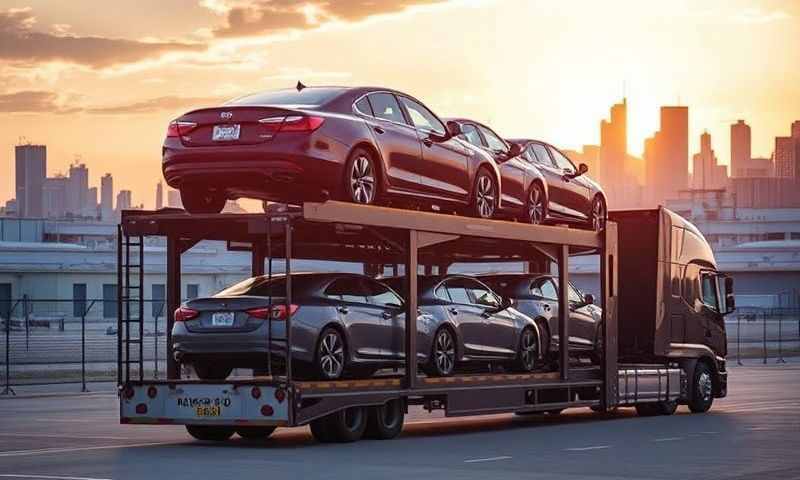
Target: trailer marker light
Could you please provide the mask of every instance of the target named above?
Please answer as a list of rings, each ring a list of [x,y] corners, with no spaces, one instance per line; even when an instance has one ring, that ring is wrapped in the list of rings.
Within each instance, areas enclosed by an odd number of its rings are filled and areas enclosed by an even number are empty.
[[[157,395],[158,392],[156,387],[151,385],[151,386],[148,387],[147,394],[149,398],[154,399]]]
[[[281,403],[285,400],[286,396],[286,391],[282,389],[277,389],[275,392],[275,399],[280,403]]]
[[[251,395],[253,399],[258,399],[260,398],[262,393],[260,388],[256,386],[251,389]]]
[[[264,416],[272,416],[274,413],[274,409],[269,405],[263,405],[260,410],[261,414]]]
[[[135,393],[133,388],[129,385],[127,385],[123,390],[123,394],[124,398],[129,399],[133,398],[133,397]]]
[[[142,415],[146,414],[148,410],[147,405],[143,403],[141,403],[136,405],[135,410],[136,413]]]

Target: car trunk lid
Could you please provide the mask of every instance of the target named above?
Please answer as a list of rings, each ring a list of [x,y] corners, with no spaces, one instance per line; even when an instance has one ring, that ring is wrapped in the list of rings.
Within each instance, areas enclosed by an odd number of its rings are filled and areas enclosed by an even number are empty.
[[[287,118],[291,119],[300,116],[304,116],[303,112],[286,108],[267,106],[230,106],[195,110],[185,114],[176,120],[180,125],[180,138],[183,145],[189,147],[199,147],[237,145],[250,145],[263,143],[272,140],[278,133]]]
[[[197,311],[198,315],[193,319],[185,321],[186,328],[191,332],[213,332],[217,333],[224,332],[239,332],[255,330],[266,320],[255,316],[247,312],[257,309],[263,309],[278,305],[282,305],[285,300],[281,297],[275,297],[271,299],[267,297],[247,296],[231,296],[229,297],[214,297],[193,299],[185,304],[187,308]]]

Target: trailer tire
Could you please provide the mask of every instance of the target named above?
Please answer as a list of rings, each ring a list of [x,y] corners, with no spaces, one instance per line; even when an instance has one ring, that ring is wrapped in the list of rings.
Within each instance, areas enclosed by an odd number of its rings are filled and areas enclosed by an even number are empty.
[[[234,433],[234,428],[225,426],[205,425],[186,425],[187,432],[194,438],[198,440],[209,441],[224,441],[229,439]]]
[[[710,367],[703,361],[698,361],[695,366],[692,378],[692,393],[687,405],[692,413],[705,413],[711,408],[714,399],[713,394],[713,379],[714,373]]]
[[[348,443],[356,441],[362,437],[366,429],[368,417],[367,409],[359,406],[344,409],[329,415],[323,418],[325,425],[323,429],[328,440],[320,440],[324,442]]]
[[[321,443],[328,443],[332,442],[332,437],[329,430],[327,422],[327,417],[324,417],[313,420],[310,424],[310,429],[312,434],[317,441]]]
[[[236,428],[236,433],[241,437],[245,439],[250,440],[266,439],[275,431],[276,427],[272,426],[246,426]]]
[[[404,419],[404,411],[402,402],[399,400],[391,400],[382,405],[371,407],[369,409],[369,416],[367,426],[364,435],[367,438],[383,440],[393,439],[402,431]]]

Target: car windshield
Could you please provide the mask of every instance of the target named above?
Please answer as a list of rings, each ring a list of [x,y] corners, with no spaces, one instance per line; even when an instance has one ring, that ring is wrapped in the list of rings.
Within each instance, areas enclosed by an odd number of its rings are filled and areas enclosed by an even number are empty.
[[[318,88],[306,88],[302,90],[290,89],[263,92],[242,96],[226,102],[226,105],[280,105],[293,106],[316,107],[326,103],[342,92],[342,88],[324,87]]]

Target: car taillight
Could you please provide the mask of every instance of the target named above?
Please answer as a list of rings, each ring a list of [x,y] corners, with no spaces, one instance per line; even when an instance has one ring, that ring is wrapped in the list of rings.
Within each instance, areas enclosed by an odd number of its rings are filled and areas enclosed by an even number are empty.
[[[286,320],[287,316],[287,309],[285,304],[281,304],[279,305],[273,305],[271,309],[267,307],[263,307],[246,310],[246,312],[249,316],[262,319],[270,318],[274,320]],[[299,306],[294,304],[289,305],[289,315],[293,315],[298,310]]]
[[[196,318],[200,313],[196,310],[185,307],[180,307],[174,311],[174,320],[179,322],[189,320]]]
[[[167,131],[167,137],[179,137],[187,134],[197,127],[197,124],[193,122],[184,122],[175,120],[169,123]]]
[[[324,118],[313,116],[304,116],[297,115],[293,116],[285,116],[271,117],[260,119],[259,122],[268,133],[275,134],[279,132],[311,132],[319,128],[324,123]]]

